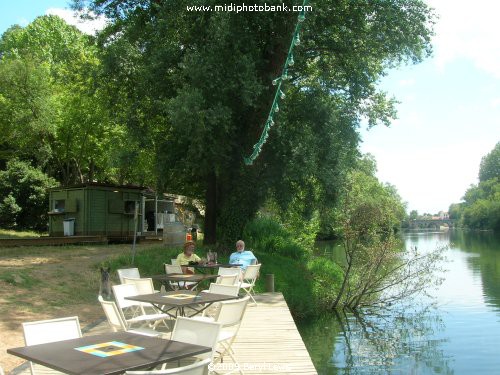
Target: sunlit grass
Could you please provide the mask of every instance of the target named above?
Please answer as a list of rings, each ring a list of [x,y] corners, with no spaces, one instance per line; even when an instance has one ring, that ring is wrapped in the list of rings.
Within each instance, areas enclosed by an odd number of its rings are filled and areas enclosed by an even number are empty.
[[[48,234],[46,233],[40,233],[32,231],[19,231],[3,229],[0,229],[0,238],[37,238],[43,236]]]

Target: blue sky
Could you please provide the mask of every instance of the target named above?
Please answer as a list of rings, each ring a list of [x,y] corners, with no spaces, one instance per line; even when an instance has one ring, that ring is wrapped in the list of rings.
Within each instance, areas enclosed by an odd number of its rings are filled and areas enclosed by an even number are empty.
[[[367,131],[363,129],[361,151],[373,153],[378,162],[378,178],[396,186],[404,200],[408,203],[408,210],[416,209],[421,213],[427,212],[434,213],[448,208],[451,203],[459,202],[465,191],[471,184],[476,183],[481,158],[491,150],[500,139],[500,44],[498,40],[500,28],[497,18],[500,13],[500,0],[477,0],[473,3],[463,0],[425,0],[435,9],[439,17],[435,28],[436,34],[433,40],[434,56],[419,65],[404,67],[390,72],[381,82],[381,88],[402,102],[398,105],[398,119],[388,128],[379,126]],[[25,25],[41,14],[56,14],[75,25],[70,11],[62,9],[68,5],[68,0],[18,0],[0,2],[0,33],[15,23]],[[90,30],[86,26],[79,24],[80,29]]]

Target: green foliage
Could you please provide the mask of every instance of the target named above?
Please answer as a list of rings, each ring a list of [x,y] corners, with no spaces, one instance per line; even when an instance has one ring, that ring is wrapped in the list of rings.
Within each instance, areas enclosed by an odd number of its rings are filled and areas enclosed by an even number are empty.
[[[48,199],[47,189],[57,185],[56,181],[48,176],[38,169],[34,168],[28,163],[14,159],[7,163],[7,169],[4,171],[0,171],[0,196],[7,197],[0,204],[0,208],[1,218],[0,225],[4,227],[12,227],[16,226],[21,229],[46,230],[48,221],[47,215]],[[11,217],[8,216],[9,211],[15,215]]]
[[[267,254],[278,255],[287,257],[298,260],[304,260],[309,253],[294,237],[293,234],[288,231],[277,221],[269,217],[261,217],[250,221],[245,227],[243,237],[246,243],[246,248],[250,249],[254,249]]]
[[[303,261],[299,261],[286,257],[278,255],[274,255],[258,251],[254,253],[262,264],[260,273],[261,277],[257,280],[256,291],[263,292],[265,287],[265,274],[274,274],[275,282],[275,290],[283,294],[293,315],[298,318],[303,318],[309,316],[316,315],[319,311],[317,304],[320,302],[319,297],[314,294],[313,284],[315,275],[309,272],[307,268],[307,263]]]
[[[22,211],[22,208],[16,203],[16,199],[13,197],[12,193],[8,193],[10,194],[4,198],[3,202],[0,202],[0,222],[4,227],[9,229],[17,227],[17,218],[18,214]]]
[[[363,306],[369,306],[385,298],[392,300],[393,296],[383,296],[382,292],[397,284],[398,280],[407,287],[406,291],[403,295],[409,296],[411,291],[420,291],[422,287],[421,281],[425,279],[417,271],[413,277],[407,277],[401,272],[411,266],[421,267],[416,271],[423,270],[422,264],[428,265],[427,258],[420,261],[410,261],[408,265],[400,252],[398,244],[394,237],[394,233],[399,227],[401,222],[406,216],[404,203],[393,185],[380,183],[374,175],[376,168],[376,164],[373,158],[369,155],[359,158],[357,168],[350,171],[347,177],[336,213],[335,220],[337,233],[342,237],[343,247],[346,263],[342,265],[343,271],[341,278],[341,285],[330,305],[332,309],[341,307],[355,310]]]
[[[500,177],[489,179],[469,188],[464,197],[464,203],[460,206],[461,224],[472,229],[491,229],[496,231],[500,231]]]
[[[473,185],[465,192],[462,203],[456,204],[452,204],[449,209],[450,214],[450,218],[457,220],[461,225],[471,229],[500,231],[500,143],[497,143],[494,149],[484,157],[482,159],[479,174],[479,185]]]
[[[483,182],[490,179],[496,178],[500,178],[500,142],[498,142],[490,153],[483,157],[481,161],[479,173],[479,181]]]

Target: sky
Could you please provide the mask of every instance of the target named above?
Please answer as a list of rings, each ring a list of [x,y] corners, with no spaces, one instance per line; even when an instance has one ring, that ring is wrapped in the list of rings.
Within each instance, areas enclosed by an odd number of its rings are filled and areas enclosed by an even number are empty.
[[[395,185],[407,205],[408,211],[417,210],[421,213],[434,213],[447,210],[450,204],[459,202],[470,184],[476,184],[481,158],[491,151],[500,138],[500,41],[500,24],[497,20],[500,9],[500,0],[477,0],[473,2],[462,0],[425,0],[435,10],[439,18],[435,27],[435,36],[432,41],[434,50],[433,56],[422,63],[393,70],[380,82],[381,89],[398,100],[398,119],[393,122],[390,127],[378,126],[369,130],[361,129],[362,142],[360,151],[375,155],[378,167],[377,175],[380,180]],[[103,20],[90,24],[77,23],[68,7],[68,0],[0,0],[0,34],[13,24],[26,25],[39,15],[55,13],[88,34],[103,26]]]

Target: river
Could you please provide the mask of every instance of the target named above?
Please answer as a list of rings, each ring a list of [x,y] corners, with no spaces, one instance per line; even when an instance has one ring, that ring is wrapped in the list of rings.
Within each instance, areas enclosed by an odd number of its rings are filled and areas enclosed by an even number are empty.
[[[319,374],[500,374],[500,238],[492,233],[476,233],[451,230],[443,232],[419,232],[404,234],[405,247],[418,247],[419,251],[434,248],[440,244],[447,244],[444,281],[437,289],[431,290],[435,306],[429,309],[429,300],[424,297],[415,300],[402,311],[401,306],[397,306],[389,313],[376,311],[360,316],[349,314],[331,314],[312,320],[299,322],[298,327]],[[319,245],[323,253],[339,251],[332,244],[324,243]]]

